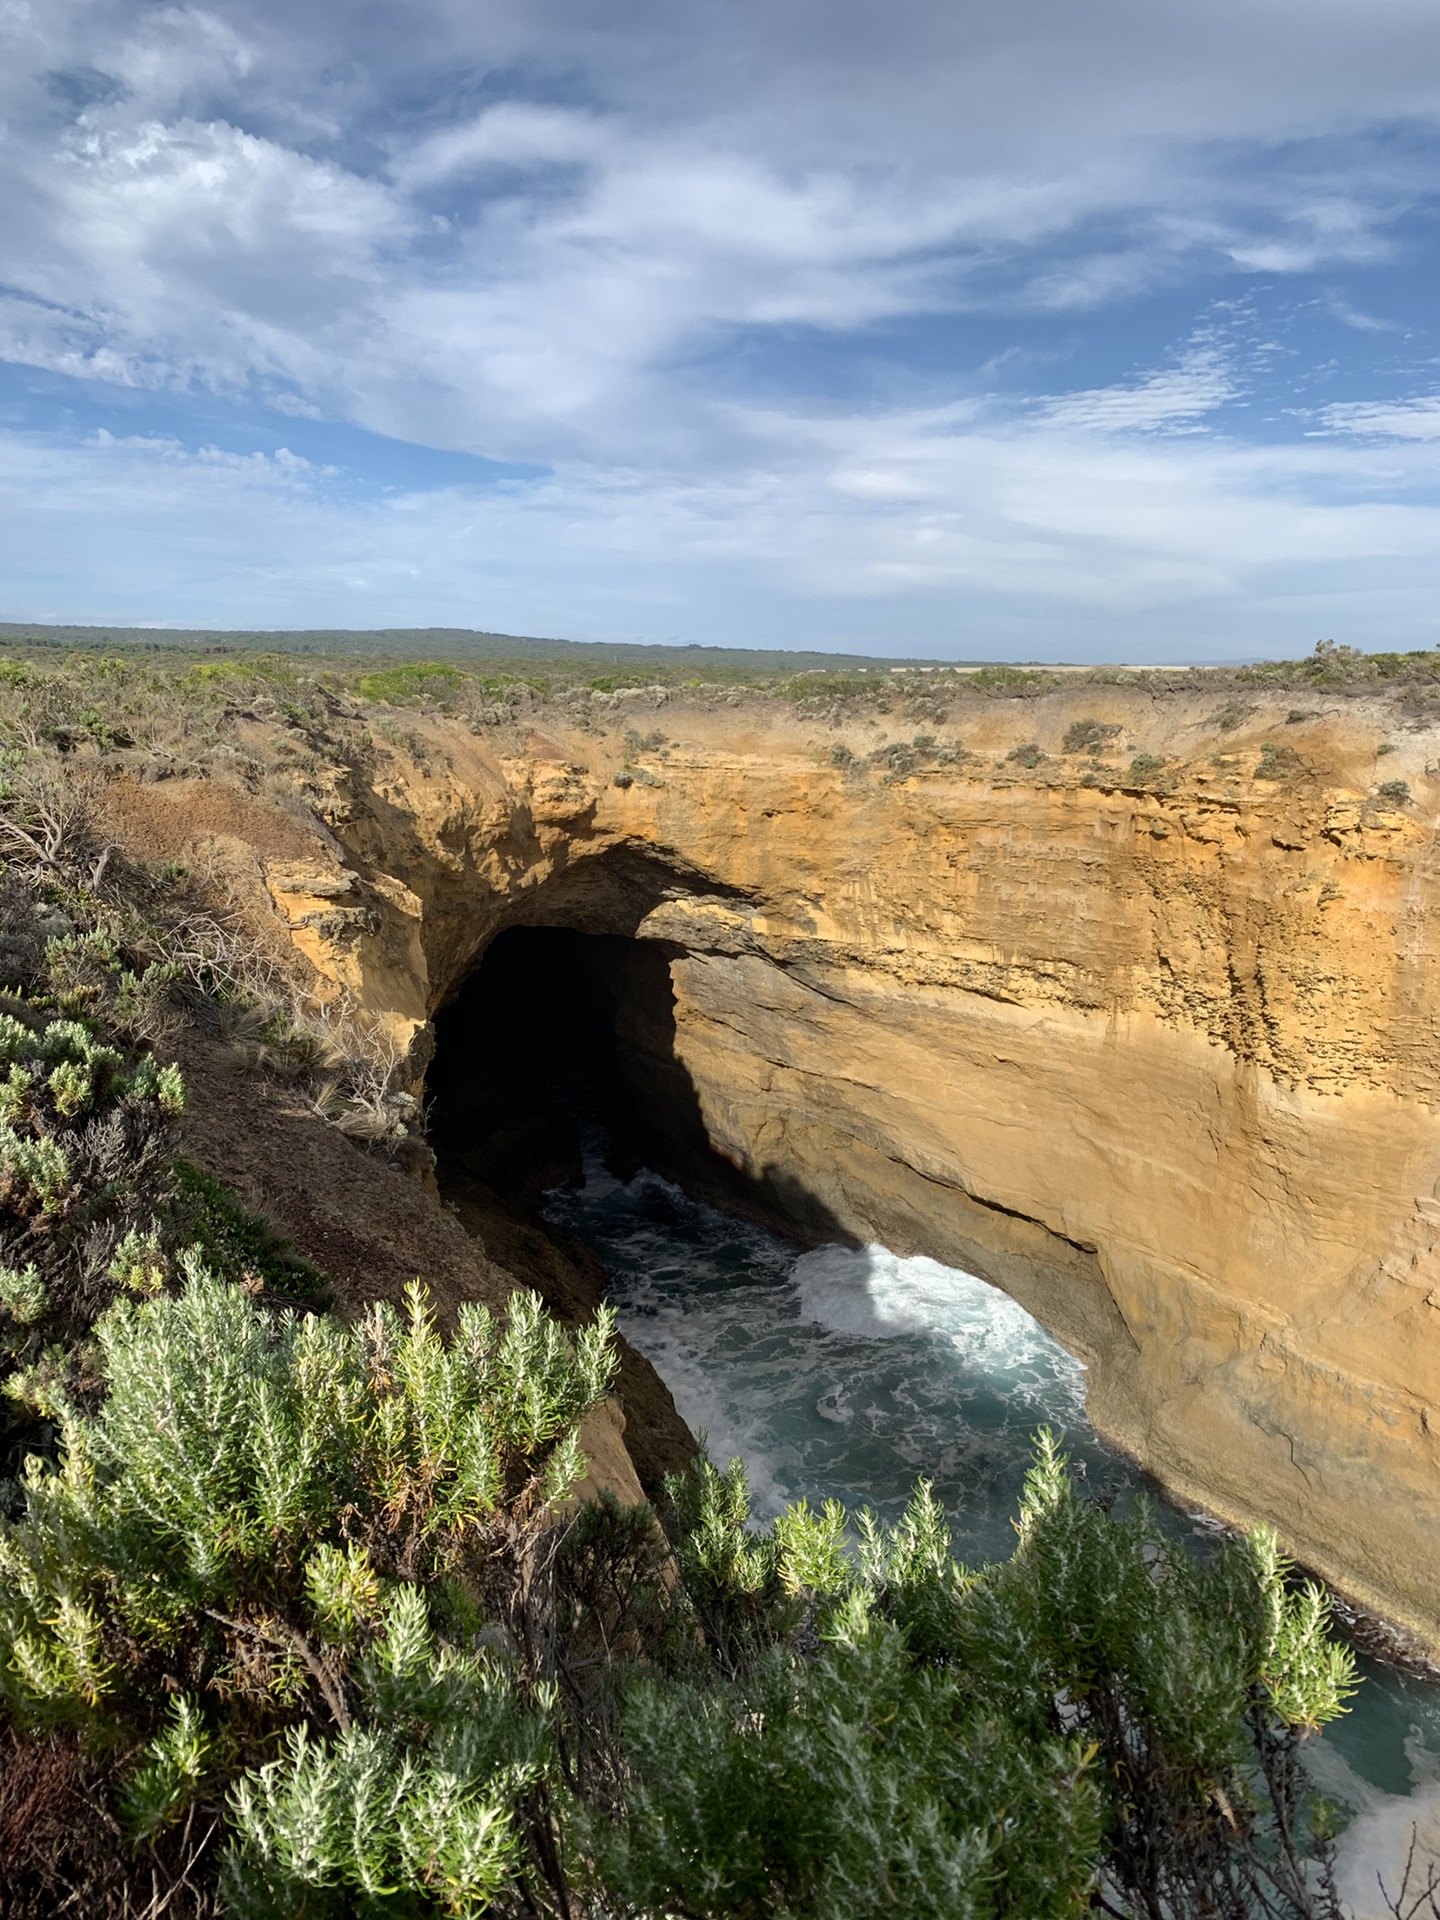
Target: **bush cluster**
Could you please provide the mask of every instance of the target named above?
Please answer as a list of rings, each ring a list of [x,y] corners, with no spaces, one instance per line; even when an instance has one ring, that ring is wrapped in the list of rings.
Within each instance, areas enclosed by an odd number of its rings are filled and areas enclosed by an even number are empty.
[[[1351,1679],[1317,1591],[1291,1591],[1271,1541],[1238,1542],[1202,1564],[1161,1543],[1145,1510],[1120,1520],[1078,1494],[1053,1443],[1042,1438],[1010,1563],[970,1572],[953,1561],[942,1515],[924,1485],[898,1526],[802,1504],[754,1529],[742,1470],[702,1464],[674,1486],[669,1551],[651,1516],[606,1503],[568,1520],[562,1505],[581,1469],[577,1421],[606,1390],[614,1360],[605,1318],[572,1342],[523,1294],[503,1325],[471,1308],[445,1340],[417,1287],[404,1318],[382,1307],[348,1330],[322,1316],[271,1313],[194,1260],[178,1295],[115,1305],[96,1327],[108,1394],[95,1412],[66,1421],[62,1463],[28,1468],[25,1513],[0,1532],[0,1698],[29,1727],[70,1726],[127,1758],[117,1800],[130,1831],[141,1840],[203,1807],[206,1832],[224,1826],[217,1887],[221,1910],[248,1917],[518,1913],[824,1917],[974,1915],[1056,1920],[1088,1910],[1103,1871],[1128,1912],[1314,1912],[1307,1855],[1325,1853],[1302,1808],[1277,1842],[1276,1809],[1294,1805],[1300,1735],[1339,1710]]]
[[[1103,722],[1094,718],[1081,718],[1070,724],[1065,733],[1062,750],[1067,754],[1087,753],[1097,755],[1105,751],[1122,729],[1119,724]]]
[[[570,1336],[523,1292],[500,1320],[471,1306],[444,1332],[417,1282],[403,1315],[379,1305],[351,1325],[287,1300],[272,1241],[206,1176],[148,1160],[184,1096],[177,1077],[100,1022],[37,1007],[38,993],[3,1017],[13,1172],[0,1194],[2,1231],[45,1239],[47,1261],[7,1267],[6,1337],[22,1344],[63,1299],[44,1364],[10,1383],[50,1423],[27,1459],[0,1545],[0,1731],[32,1799],[79,1773],[114,1839],[102,1861],[0,1859],[0,1902],[14,1915],[53,1911],[60,1891],[115,1913],[226,1913],[247,1920],[426,1920],[487,1914],[733,1920],[1060,1920],[1085,1913],[1329,1916],[1327,1831],[1300,1769],[1303,1738],[1340,1710],[1353,1679],[1318,1590],[1298,1586],[1264,1534],[1197,1561],[1166,1540],[1145,1507],[1120,1517],[1080,1494],[1052,1440],[1042,1436],[1008,1563],[969,1570],[954,1561],[942,1513],[924,1484],[898,1524],[801,1503],[758,1526],[741,1467],[699,1463],[671,1485],[665,1518],[606,1499],[577,1507],[582,1422],[608,1390],[616,1362],[609,1314]],[[130,1175],[81,1157],[87,1129],[138,1113]],[[100,1178],[113,1203],[102,1289],[89,1233],[54,1203],[93,1211]],[[67,1157],[63,1178],[33,1157],[42,1140]]]

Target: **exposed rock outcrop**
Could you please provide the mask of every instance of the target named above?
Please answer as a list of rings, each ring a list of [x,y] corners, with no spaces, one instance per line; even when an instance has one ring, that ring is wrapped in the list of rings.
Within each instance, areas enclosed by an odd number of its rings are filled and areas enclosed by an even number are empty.
[[[1296,720],[1260,696],[1239,722],[1187,696],[1087,686],[1029,701],[978,701],[923,745],[889,712],[820,721],[770,701],[731,706],[639,695],[545,723],[543,735],[416,719],[413,744],[353,770],[308,861],[288,847],[264,871],[277,911],[318,969],[412,1042],[501,928],[526,922],[636,937],[668,967],[669,995],[619,996],[628,1067],[674,1124],[704,1134],[762,1202],[811,1235],[852,1234],[970,1268],[1003,1285],[1089,1363],[1091,1417],[1181,1496],[1237,1521],[1271,1520],[1293,1552],[1357,1598],[1440,1646],[1440,1071],[1433,731],[1406,731],[1379,699]],[[1087,751],[1063,751],[1076,723],[1092,720]]]

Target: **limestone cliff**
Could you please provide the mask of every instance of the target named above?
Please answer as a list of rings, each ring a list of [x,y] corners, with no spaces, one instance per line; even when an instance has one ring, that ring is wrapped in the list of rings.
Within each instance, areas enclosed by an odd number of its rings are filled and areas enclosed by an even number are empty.
[[[432,714],[335,784],[321,804],[332,838],[258,860],[275,911],[325,978],[389,1022],[423,1067],[425,1027],[500,929],[523,922],[635,937],[667,967],[672,1000],[635,1002],[627,1030],[631,1070],[805,1233],[871,1237],[977,1271],[1005,1287],[1089,1363],[1091,1417],[1180,1496],[1236,1521],[1271,1520],[1291,1550],[1357,1598],[1440,1644],[1440,1164],[1434,729],[1372,698],[1305,715],[1258,695],[1250,710],[1128,685],[968,703],[920,735],[898,696],[856,711],[638,692],[474,731]]]

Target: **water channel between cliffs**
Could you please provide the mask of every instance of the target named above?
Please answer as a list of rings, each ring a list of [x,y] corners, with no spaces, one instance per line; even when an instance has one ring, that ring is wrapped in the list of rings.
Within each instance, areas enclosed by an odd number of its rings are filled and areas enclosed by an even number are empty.
[[[1020,1307],[987,1283],[924,1258],[901,1259],[879,1247],[802,1250],[760,1228],[697,1203],[648,1170],[623,1183],[604,1167],[602,1134],[585,1129],[584,1185],[553,1189],[545,1213],[600,1254],[625,1338],[655,1364],[691,1429],[705,1432],[714,1458],[743,1457],[762,1517],[794,1499],[835,1497],[895,1519],[921,1474],[932,1480],[949,1513],[958,1556],[972,1564],[1006,1555],[1032,1433],[1043,1424],[1062,1432],[1073,1463],[1096,1493],[1137,1494],[1145,1476],[1100,1441],[1084,1418],[1084,1369]],[[1414,1824],[1423,1844],[1440,1844],[1440,1688],[1363,1658],[1365,1684],[1351,1712],[1320,1744],[1311,1768],[1322,1789],[1355,1816],[1341,1848],[1342,1887],[1359,1920],[1380,1919],[1375,1871],[1396,1887]],[[1162,1506],[1167,1523],[1201,1553],[1217,1535],[1213,1525]]]
[[[1134,1464],[1102,1442],[1085,1419],[1085,1369],[1009,1296],[976,1277],[924,1258],[901,1258],[879,1247],[800,1246],[759,1224],[704,1205],[642,1165],[635,1170],[636,1111],[619,1099],[604,1006],[566,976],[573,998],[561,1006],[544,944],[500,940],[468,1007],[440,1020],[439,1129],[453,1148],[479,1124],[490,1132],[471,1161],[498,1192],[524,1193],[548,1223],[598,1255],[625,1339],[654,1365],[691,1430],[705,1433],[713,1457],[744,1459],[761,1517],[796,1498],[834,1498],[895,1518],[921,1475],[931,1480],[951,1519],[957,1555],[971,1564],[1004,1556],[1035,1429],[1055,1428],[1090,1490],[1125,1499],[1152,1488]],[[1440,1859],[1440,1688],[1362,1656],[1365,1684],[1351,1711],[1312,1752],[1316,1783],[1352,1817],[1341,1844],[1341,1889],[1357,1920],[1387,1920],[1375,1873],[1397,1887],[1414,1827],[1423,1853]],[[1203,1554],[1219,1535],[1212,1523],[1160,1504],[1164,1524]],[[607,1122],[629,1137],[610,1153]]]

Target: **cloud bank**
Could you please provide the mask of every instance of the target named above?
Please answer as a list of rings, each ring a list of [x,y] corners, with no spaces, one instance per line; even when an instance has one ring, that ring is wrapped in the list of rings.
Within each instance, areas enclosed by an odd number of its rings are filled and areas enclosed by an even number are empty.
[[[1440,96],[1440,20],[1412,0],[1270,1],[1163,11],[1135,0],[994,5],[643,4],[155,5],[129,0],[0,0],[0,165],[7,212],[0,323],[9,399],[0,408],[8,616],[251,625],[454,623],[573,634],[1073,657],[1234,655],[1336,636],[1371,644],[1432,644],[1440,540],[1440,358],[1425,313]]]

